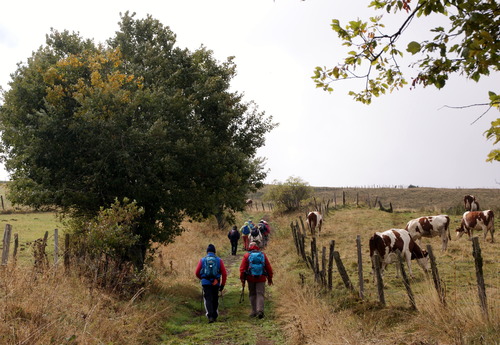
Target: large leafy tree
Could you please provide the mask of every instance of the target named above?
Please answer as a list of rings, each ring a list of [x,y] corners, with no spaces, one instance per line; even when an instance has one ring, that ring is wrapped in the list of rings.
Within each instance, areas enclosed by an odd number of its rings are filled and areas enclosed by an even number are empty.
[[[182,231],[180,224],[185,215],[196,220],[219,214],[225,209],[239,210],[244,208],[245,195],[260,186],[266,174],[262,169],[262,159],[256,157],[256,150],[264,144],[263,136],[276,125],[252,103],[244,102],[241,94],[229,91],[230,83],[236,72],[231,58],[222,63],[214,59],[211,51],[203,47],[193,52],[175,46],[175,34],[152,17],[138,20],[127,12],[121,17],[120,30],[105,44],[96,45],[92,40],[85,40],[76,33],[52,31],[47,37],[46,45],[39,49],[13,73],[10,89],[3,94],[4,102],[0,110],[3,157],[13,179],[11,188],[14,201],[36,207],[57,206],[79,217],[95,217],[102,206],[107,207],[117,199],[129,198],[144,210],[133,231],[138,240],[133,250],[141,263],[152,242],[169,243]]]
[[[368,5],[376,10],[384,10],[388,13],[403,14],[400,27],[394,32],[386,33],[383,15],[371,17],[368,21],[356,19],[343,26],[338,19],[333,19],[331,26],[346,47],[350,49],[345,59],[334,67],[317,67],[313,77],[317,86],[328,91],[333,91],[332,82],[353,78],[364,80],[364,87],[359,91],[349,91],[355,100],[369,104],[372,98],[401,88],[408,83],[408,78],[400,67],[404,47],[398,46],[398,41],[415,20],[423,16],[443,16],[446,25],[434,27],[431,31],[433,37],[429,40],[413,41],[406,45],[406,51],[417,58],[412,64],[414,74],[410,85],[434,86],[439,89],[444,87],[450,75],[455,73],[475,81],[494,73],[498,73],[500,65],[500,6],[497,0],[373,0]],[[500,140],[500,118],[492,122],[491,127],[486,133],[487,138],[493,138],[496,145]],[[488,101],[481,105],[491,108],[500,108],[500,96],[494,91],[489,91]],[[487,159],[500,161],[500,150],[492,150]]]

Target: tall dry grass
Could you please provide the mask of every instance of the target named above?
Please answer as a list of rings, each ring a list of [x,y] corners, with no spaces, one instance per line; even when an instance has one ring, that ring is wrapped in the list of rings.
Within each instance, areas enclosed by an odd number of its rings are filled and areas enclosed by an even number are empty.
[[[150,277],[150,283],[144,288],[140,289],[131,297],[124,299],[95,287],[86,278],[80,277],[75,270],[66,275],[62,266],[41,271],[36,271],[28,265],[17,266],[12,263],[0,268],[0,344],[128,344],[158,344],[162,331],[162,325],[172,314],[176,306],[173,297],[176,292],[174,287],[180,284],[195,287],[199,284],[193,273],[199,258],[205,255],[209,241],[222,248],[224,234],[216,229],[211,223],[200,224],[194,223],[186,223],[188,230],[174,243],[160,249],[156,258],[147,273]]]
[[[127,344],[140,343],[147,344],[158,335],[159,324],[169,313],[171,307],[168,302],[145,296],[140,303],[137,295],[128,300],[123,300],[99,290],[89,287],[88,282],[81,279],[75,274],[66,275],[60,270],[51,269],[45,272],[36,272],[25,268],[12,266],[0,271],[0,319],[0,344],[49,344],[53,343],[86,344],[119,343]]]
[[[334,288],[332,292],[323,291],[314,281],[313,275],[297,255],[290,232],[290,222],[298,218],[299,214],[285,217],[274,217],[274,226],[281,228],[281,236],[272,240],[267,253],[274,261],[276,276],[275,281],[277,313],[291,344],[369,344],[446,345],[499,344],[500,324],[499,305],[500,273],[497,253],[498,245],[481,240],[486,278],[489,309],[489,319],[485,318],[479,306],[477,288],[475,284],[474,267],[471,257],[470,240],[450,241],[450,252],[445,254],[435,250],[442,278],[445,282],[448,291],[446,307],[441,305],[431,279],[426,277],[416,264],[413,269],[417,279],[412,281],[418,311],[412,310],[400,280],[395,280],[395,268],[390,266],[385,275],[387,307],[382,307],[378,304],[374,285],[371,277],[366,245],[367,240],[374,230],[379,231],[405,222],[406,218],[414,214],[388,214],[362,210],[342,210],[327,216],[325,230],[319,239],[323,246],[332,239],[336,239],[336,247],[339,251],[353,283],[357,287],[355,238],[356,234],[362,233],[365,276],[365,301],[360,301],[357,295],[347,291],[334,271]],[[433,248],[440,248],[439,239],[432,239]],[[307,277],[302,287],[299,272]],[[424,245],[429,242],[426,238]]]

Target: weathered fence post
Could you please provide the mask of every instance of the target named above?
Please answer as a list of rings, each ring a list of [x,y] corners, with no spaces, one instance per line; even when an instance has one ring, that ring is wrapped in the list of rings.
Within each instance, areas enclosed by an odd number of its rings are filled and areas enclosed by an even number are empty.
[[[54,229],[54,265],[55,267],[58,263],[59,250],[58,239],[58,228]]]
[[[326,282],[326,247],[323,246],[322,251],[322,266],[321,277],[321,281],[323,286],[326,287],[327,283]]]
[[[65,234],[65,239],[64,258],[64,262],[65,272],[68,272],[70,267],[70,236],[67,232],[67,234]]]
[[[476,277],[478,286],[478,292],[480,303],[481,308],[486,319],[488,319],[488,315],[486,293],[484,279],[482,267],[483,265],[483,260],[481,254],[481,250],[479,245],[479,241],[478,237],[472,237],[473,252],[473,256],[475,260]]]
[[[432,247],[429,243],[426,248],[431,262],[431,268],[433,279],[434,285],[439,297],[440,301],[443,305],[446,305],[445,296],[445,290],[440,279],[435,257],[433,253]]]
[[[3,245],[2,258],[1,265],[7,265],[8,261],[8,257],[10,248],[10,243],[12,228],[10,224],[6,224],[5,227],[3,239]]]
[[[346,194],[344,190],[342,193],[342,199],[343,205],[344,207],[346,203],[345,198],[346,200]]]
[[[332,278],[333,274],[333,263],[334,257],[333,253],[334,253],[335,242],[336,241],[332,240],[330,242],[329,254],[328,273],[328,289],[331,290],[332,290],[333,284]]]
[[[19,242],[18,233],[15,233],[14,236],[14,242],[13,259],[15,263],[17,259],[17,252],[19,244]]]
[[[384,306],[385,306],[385,299],[383,285],[383,281],[381,273],[380,257],[378,253],[379,252],[375,252],[372,258],[377,282],[377,287],[379,299],[380,303]]]
[[[356,241],[357,247],[358,268],[359,291],[359,296],[363,301],[364,297],[364,286],[363,275],[362,260],[362,256],[361,239],[360,235],[357,235]]]
[[[346,287],[347,288],[353,292],[354,288],[350,280],[348,275],[342,262],[338,251],[334,251],[333,255],[339,272]]]
[[[404,267],[404,263],[403,262],[401,253],[399,249],[395,251],[398,259],[400,270],[402,275],[402,279],[408,295],[412,309],[417,310],[417,309],[413,292],[412,292],[409,280]]]
[[[5,210],[4,202],[3,195],[0,195],[1,204],[2,206],[2,210]]]

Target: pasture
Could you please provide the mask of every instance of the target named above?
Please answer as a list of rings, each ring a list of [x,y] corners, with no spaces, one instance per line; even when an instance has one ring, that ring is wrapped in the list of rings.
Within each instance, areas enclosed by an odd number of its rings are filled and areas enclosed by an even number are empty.
[[[249,209],[236,215],[238,227],[247,219],[268,219],[272,228],[272,237],[266,250],[275,271],[274,286],[267,289],[268,316],[260,324],[245,317],[248,306],[237,303],[241,289],[237,276],[238,260],[242,254],[240,249],[235,260],[229,260],[230,247],[226,231],[217,230],[215,220],[198,223],[185,223],[187,230],[171,244],[161,247],[147,271],[151,278],[150,284],[127,301],[90,286],[76,273],[63,274],[61,269],[35,275],[26,265],[10,265],[1,272],[2,287],[0,317],[5,321],[0,328],[0,343],[11,344],[61,343],[186,344],[205,344],[200,339],[217,339],[218,343],[272,345],[287,344],[379,344],[388,345],[497,344],[500,331],[500,243],[485,242],[479,232],[489,316],[488,320],[483,316],[479,303],[471,241],[464,238],[457,240],[454,232],[461,215],[451,215],[451,239],[446,253],[441,252],[441,238],[422,238],[422,247],[432,244],[440,275],[446,290],[446,306],[441,305],[431,278],[426,276],[416,263],[412,262],[414,278],[411,282],[418,310],[412,310],[402,282],[395,274],[396,265],[390,265],[384,275],[386,307],[379,305],[368,252],[368,240],[374,232],[395,228],[404,228],[408,220],[425,215],[432,215],[454,205],[460,206],[460,200],[448,198],[438,209],[436,205],[396,208],[401,200],[411,199],[403,194],[414,190],[397,190],[399,198],[391,197],[395,212],[389,213],[365,205],[353,206],[354,193],[347,192],[349,204],[330,209],[324,216],[322,232],[317,240],[319,248],[327,247],[332,239],[356,290],[358,286],[357,270],[356,236],[361,235],[365,293],[364,301],[345,288],[335,267],[333,275],[333,290],[328,292],[315,281],[313,273],[297,254],[289,224],[305,217],[307,209],[294,214],[280,215],[268,210]],[[214,328],[203,322],[200,317],[199,284],[193,273],[199,258],[204,255],[207,243],[214,243],[218,249],[217,254],[227,260],[230,270],[221,322]],[[40,238],[47,230],[62,229],[53,213],[2,214],[2,222],[8,222],[28,239]],[[472,191],[481,200],[489,200],[479,191]],[[318,193],[317,198],[332,198],[331,194]],[[425,199],[442,203],[434,196],[424,195]],[[495,209],[493,200],[480,204]],[[264,337],[255,335],[264,331],[270,333]],[[244,338],[235,338],[235,334],[245,334]]]

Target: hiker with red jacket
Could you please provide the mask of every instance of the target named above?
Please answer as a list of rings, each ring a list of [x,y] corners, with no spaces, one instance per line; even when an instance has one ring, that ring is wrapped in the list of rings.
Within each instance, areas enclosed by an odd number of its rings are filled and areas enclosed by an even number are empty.
[[[207,255],[200,260],[196,268],[195,274],[200,279],[203,290],[203,295],[205,304],[206,314],[209,323],[215,322],[218,316],[218,307],[219,291],[223,292],[227,277],[227,272],[222,259],[216,256],[216,250],[214,244],[209,244],[207,248]]]
[[[262,319],[264,316],[264,306],[265,284],[267,279],[268,285],[273,285],[273,273],[271,265],[265,253],[261,252],[259,246],[253,242],[249,244],[249,251],[244,254],[240,267],[240,279],[244,289],[245,282],[248,282],[249,297],[252,309],[250,316]]]
[[[236,255],[238,242],[240,238],[240,234],[238,230],[236,225],[235,224],[229,232],[228,235],[231,245],[231,251],[232,255]]]

